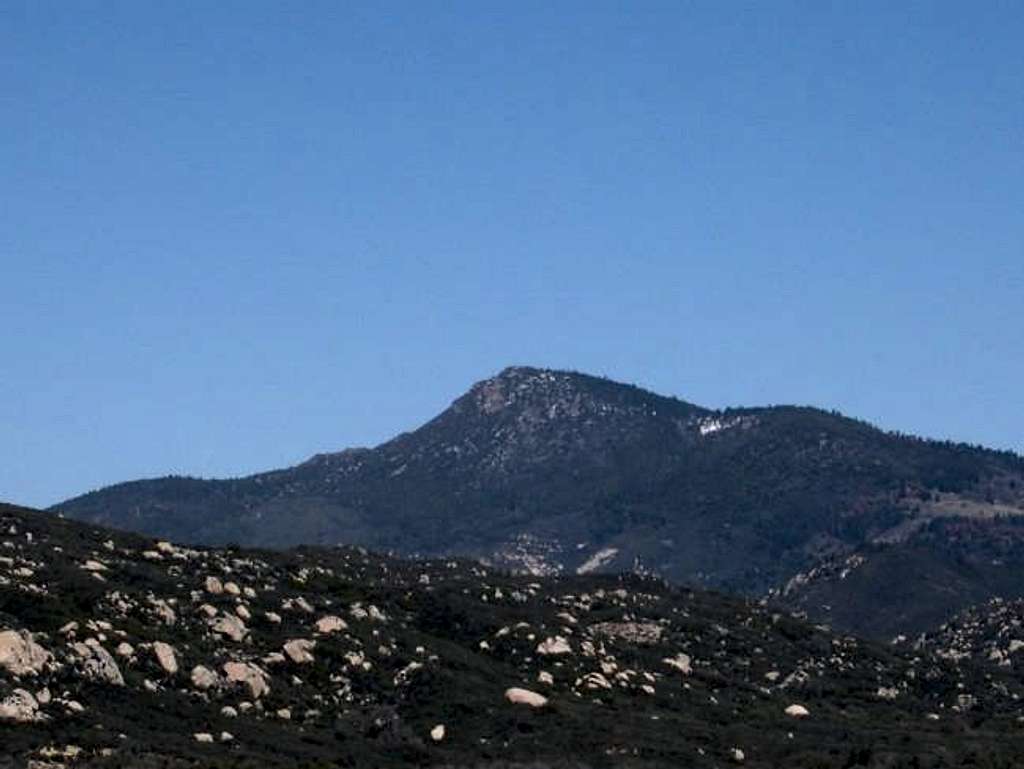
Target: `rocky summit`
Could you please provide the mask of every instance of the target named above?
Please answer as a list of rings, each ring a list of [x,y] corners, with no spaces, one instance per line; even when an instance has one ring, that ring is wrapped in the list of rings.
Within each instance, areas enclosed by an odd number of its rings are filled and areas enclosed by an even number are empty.
[[[597,574],[537,576],[511,573],[459,558],[402,560],[352,548],[304,548],[286,551],[186,546],[69,521],[44,513],[0,504],[0,724],[4,765],[24,767],[467,767],[843,767],[1011,767],[1024,763],[1024,635],[1017,603],[967,614],[926,637],[880,644],[814,626],[774,604],[670,585],[655,576]]]
[[[771,596],[837,629],[882,638],[922,632],[974,604],[998,596],[1024,595],[1024,459],[1009,453],[894,434],[832,412],[800,406],[714,410],[604,379],[572,372],[513,367],[475,385],[432,421],[375,448],[318,455],[296,467],[227,481],[173,477],[120,484],[56,505],[60,515],[195,545],[239,545],[265,547],[357,545],[408,556],[469,557],[492,566],[537,576],[621,572],[656,575],[677,583]]]

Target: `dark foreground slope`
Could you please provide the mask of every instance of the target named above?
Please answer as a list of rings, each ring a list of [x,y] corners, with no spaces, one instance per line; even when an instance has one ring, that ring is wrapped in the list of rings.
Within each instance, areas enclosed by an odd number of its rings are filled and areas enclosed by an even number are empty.
[[[276,551],[186,548],[77,524],[19,508],[0,506],[0,729],[4,758],[11,765],[107,767],[329,767],[718,767],[739,763],[753,767],[1012,767],[1024,762],[1024,738],[1018,724],[1024,687],[1012,664],[991,666],[927,648],[889,647],[832,634],[750,601],[680,588],[637,576],[512,577],[465,561],[398,561],[351,549]],[[542,707],[511,703],[504,698],[509,687],[522,687],[548,699]],[[785,713],[794,704],[807,709],[804,718]]]
[[[716,412],[618,383],[574,373],[514,368],[476,385],[433,421],[376,448],[320,455],[294,468],[227,481],[169,478],[121,484],[62,503],[54,509],[69,517],[193,543],[280,547],[301,544],[355,544],[403,554],[462,555],[537,574],[633,570],[661,575],[673,581],[761,594],[836,558],[846,558],[866,548],[921,546],[969,585],[961,593],[978,599],[992,596],[991,586],[924,536],[934,522],[961,519],[982,522],[1024,514],[1024,461],[1014,455],[890,434],[861,422],[811,408],[777,407]],[[848,582],[799,601],[818,617],[822,606],[875,601],[882,582],[846,594],[860,583]],[[884,632],[853,610],[827,616],[846,629]],[[908,620],[907,631],[965,604],[945,601]],[[1024,593],[1023,575],[1009,586]]]

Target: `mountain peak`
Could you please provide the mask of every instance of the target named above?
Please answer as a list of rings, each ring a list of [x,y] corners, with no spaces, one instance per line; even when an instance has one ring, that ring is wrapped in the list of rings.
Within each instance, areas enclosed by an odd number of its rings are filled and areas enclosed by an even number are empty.
[[[483,416],[493,416],[511,409],[528,411],[532,421],[537,418],[553,419],[559,417],[578,418],[588,416],[607,416],[626,413],[637,415],[644,413],[655,414],[659,406],[696,408],[680,400],[657,395],[630,384],[624,384],[604,378],[572,371],[523,366],[509,366],[490,378],[478,382],[461,398],[455,402],[456,411],[464,411],[467,406]]]

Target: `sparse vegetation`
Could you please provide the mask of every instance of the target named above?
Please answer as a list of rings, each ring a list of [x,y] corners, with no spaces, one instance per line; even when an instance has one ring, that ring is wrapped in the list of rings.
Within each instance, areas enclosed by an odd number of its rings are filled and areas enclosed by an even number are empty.
[[[103,767],[410,766],[461,767],[711,767],[742,763],[754,767],[1009,767],[1024,761],[1024,742],[1017,723],[1024,684],[1013,666],[1020,647],[1005,637],[998,665],[943,641],[887,646],[838,635],[751,600],[671,586],[658,579],[633,575],[593,575],[543,578],[503,573],[466,560],[399,560],[349,548],[266,551],[188,548],[91,527],[20,508],[0,507],[0,626],[0,695],[5,753],[15,765]],[[539,707],[512,703],[502,694],[511,687],[534,692],[547,702]],[[21,721],[11,715],[20,689],[36,703]],[[243,629],[235,639],[219,627],[223,617],[234,617]],[[41,650],[33,659],[16,648],[30,640]],[[34,663],[35,671],[12,666],[15,658]]]

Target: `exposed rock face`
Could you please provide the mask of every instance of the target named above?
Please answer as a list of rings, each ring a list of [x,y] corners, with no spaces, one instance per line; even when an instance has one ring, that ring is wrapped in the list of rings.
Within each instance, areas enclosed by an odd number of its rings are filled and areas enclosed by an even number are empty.
[[[316,641],[305,639],[294,639],[286,642],[283,647],[284,652],[291,661],[297,664],[308,664],[314,661],[312,651],[316,644]]]
[[[521,704],[536,708],[544,707],[548,703],[548,699],[544,696],[538,693],[526,689],[513,687],[506,690],[504,695],[506,700],[513,704]]]
[[[154,643],[153,650],[158,662],[166,674],[173,675],[177,673],[179,669],[175,651],[173,647],[167,643],[158,641]]]
[[[248,687],[252,699],[258,699],[270,691],[266,673],[258,667],[250,663],[236,662],[227,662],[222,666],[228,683],[236,683]]]
[[[38,704],[35,697],[29,691],[18,688],[0,702],[0,720],[20,722],[31,722],[39,719]]]
[[[117,686],[124,686],[124,680],[120,670],[112,655],[95,639],[90,638],[83,643],[75,643],[70,646],[81,662],[83,675],[89,679]]]
[[[52,660],[52,655],[45,649],[34,641],[31,634],[26,631],[7,630],[0,633],[0,668],[15,676],[38,675],[46,664]]]

